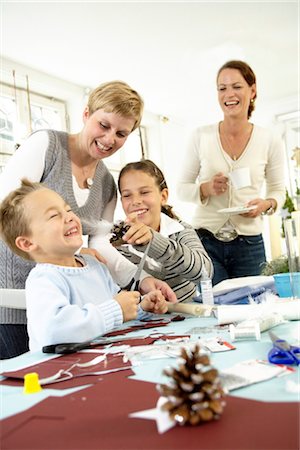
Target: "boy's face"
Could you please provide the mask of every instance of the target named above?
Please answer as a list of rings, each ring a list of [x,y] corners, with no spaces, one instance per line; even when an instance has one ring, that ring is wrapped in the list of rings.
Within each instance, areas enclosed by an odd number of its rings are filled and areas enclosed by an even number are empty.
[[[82,244],[82,229],[80,219],[73,213],[71,209],[65,202],[59,194],[46,188],[35,191],[28,195],[24,201],[24,205],[29,224],[30,235],[26,237],[28,240],[28,252],[36,262],[47,262],[58,263],[65,258],[72,257]]]

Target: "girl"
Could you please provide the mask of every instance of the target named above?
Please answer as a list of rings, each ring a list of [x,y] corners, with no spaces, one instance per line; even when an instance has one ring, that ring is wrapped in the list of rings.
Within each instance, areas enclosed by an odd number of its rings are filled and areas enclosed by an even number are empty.
[[[174,291],[177,296],[178,301],[192,300],[195,295],[196,285],[205,271],[212,277],[213,268],[212,264],[194,229],[189,225],[181,221],[173,212],[171,207],[167,204],[168,196],[168,188],[163,173],[151,160],[143,160],[127,164],[120,172],[118,183],[123,209],[127,217],[126,222],[131,226],[122,239],[127,243],[118,248],[127,258],[137,265],[150,242],[145,267],[146,271],[157,278],[165,280]]]

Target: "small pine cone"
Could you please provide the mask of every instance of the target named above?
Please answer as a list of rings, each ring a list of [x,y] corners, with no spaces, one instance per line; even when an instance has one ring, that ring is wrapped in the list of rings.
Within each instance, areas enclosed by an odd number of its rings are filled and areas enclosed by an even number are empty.
[[[124,221],[120,221],[120,222],[114,225],[111,230],[112,235],[110,239],[110,243],[115,247],[120,246],[126,242],[122,239],[124,235],[128,230],[129,230],[130,226],[125,224],[125,222]]]
[[[161,384],[156,387],[162,396],[166,397],[167,401],[163,406],[163,410],[168,411],[171,419],[181,425],[196,425],[213,420],[218,419],[223,412],[225,404],[224,397],[225,395],[221,385],[217,370],[210,365],[210,360],[207,354],[201,352],[200,348],[197,344],[189,354],[184,347],[181,351],[181,359],[178,368],[169,368],[164,370],[163,373],[170,378],[169,384]]]

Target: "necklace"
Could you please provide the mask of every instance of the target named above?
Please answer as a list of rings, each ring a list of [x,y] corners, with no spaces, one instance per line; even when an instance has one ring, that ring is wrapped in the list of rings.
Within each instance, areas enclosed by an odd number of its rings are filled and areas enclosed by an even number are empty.
[[[85,151],[82,147],[80,141],[80,132],[78,135],[69,135],[69,146],[70,156],[72,167],[72,173],[75,177],[79,186],[83,188],[91,189],[94,183],[94,179],[95,173],[98,163],[99,162],[95,160],[86,162],[86,156]]]
[[[229,155],[233,161],[237,161],[237,159],[241,156],[245,149],[248,143],[251,136],[252,129],[252,125],[251,124],[250,132],[244,133],[244,137],[243,135],[237,135],[237,136],[239,140],[238,145],[235,150],[232,147],[231,143],[228,138],[226,132],[223,130],[221,133],[221,125],[224,123],[222,122],[220,126],[220,137],[222,137],[225,142],[225,148],[224,149]]]
[[[94,182],[92,178],[90,178],[90,177],[86,179],[86,181],[88,189],[92,189],[91,188]]]
[[[83,167],[81,167],[81,171],[83,176],[83,184],[86,188],[91,189],[93,185],[94,181],[92,176],[89,176],[89,175],[91,172],[91,170],[87,170]],[[94,176],[94,171],[96,170],[93,170],[93,174]]]

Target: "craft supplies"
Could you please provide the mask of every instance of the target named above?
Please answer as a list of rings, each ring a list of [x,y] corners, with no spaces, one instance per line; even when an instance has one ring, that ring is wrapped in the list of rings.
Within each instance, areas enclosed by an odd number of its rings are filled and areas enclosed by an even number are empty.
[[[268,357],[269,361],[275,364],[293,364],[300,365],[300,347],[296,346],[291,346],[285,339],[281,339],[272,332],[269,332],[269,335],[272,341],[273,345],[272,349],[269,352]]]
[[[162,410],[167,411],[171,420],[180,425],[196,425],[220,418],[225,407],[224,392],[221,386],[218,371],[211,365],[209,357],[197,344],[191,351],[181,350],[181,357],[177,368],[170,368],[163,371],[164,375],[170,378],[169,384],[160,384],[156,387],[166,401],[162,406]]]
[[[249,317],[260,317],[264,313],[277,313],[281,315],[284,320],[300,320],[300,302],[296,299],[280,299],[276,296],[268,293],[266,302],[258,304],[238,305],[221,305],[216,307],[216,316],[218,320],[218,324],[220,325],[238,322],[249,319]]]
[[[201,293],[202,303],[205,305],[213,305],[214,303],[214,299],[212,285],[212,281],[209,277],[206,269],[203,266],[202,273],[203,273],[202,278],[200,282]]]
[[[226,391],[229,391],[248,386],[249,385],[268,380],[281,375],[288,372],[287,371],[285,366],[279,366],[266,362],[268,361],[254,360],[246,360],[220,372],[220,376],[223,387]]]
[[[246,325],[242,326],[236,325],[238,326],[230,325],[229,328],[230,336],[232,341],[245,340],[260,340],[260,332],[258,323],[253,321],[253,322],[246,326]]]
[[[214,306],[212,305],[207,305],[196,303],[169,303],[168,306],[168,310],[169,312],[173,312],[184,313],[193,315],[198,316],[208,317],[212,315],[212,313]]]
[[[236,326],[231,324],[229,327],[230,335],[232,341],[241,340],[260,340],[261,333],[280,324],[284,322],[283,316],[275,312],[273,313],[264,313],[260,316],[257,317],[255,316],[249,320],[246,320],[239,323]]]
[[[39,377],[37,373],[36,372],[32,372],[32,373],[25,374],[24,379],[24,388],[23,393],[26,394],[31,394],[39,392],[43,389],[42,388],[39,381]]]

